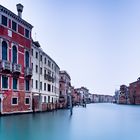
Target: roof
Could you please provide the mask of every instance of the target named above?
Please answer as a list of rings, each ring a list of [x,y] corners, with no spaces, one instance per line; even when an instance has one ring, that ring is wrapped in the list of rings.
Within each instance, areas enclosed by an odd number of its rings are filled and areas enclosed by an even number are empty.
[[[64,74],[68,76],[67,77],[71,80],[70,75],[66,72],[68,71],[62,70],[58,73],[60,74]]]
[[[43,54],[51,60],[58,68],[59,70],[60,68],[59,67],[53,59],[45,52],[43,50],[41,47],[41,44],[40,46],[39,41],[33,41],[32,39],[33,46],[37,48],[38,50],[42,52],[42,54]]]
[[[5,6],[0,5],[0,12],[2,12],[13,18],[22,24],[23,24],[29,28],[32,29],[33,27],[31,24],[24,20],[20,17],[11,11],[4,7]]]

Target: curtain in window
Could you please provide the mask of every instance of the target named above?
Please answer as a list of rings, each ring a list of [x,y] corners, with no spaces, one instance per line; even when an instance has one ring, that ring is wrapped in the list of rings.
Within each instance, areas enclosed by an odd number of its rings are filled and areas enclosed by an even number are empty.
[[[12,49],[13,53],[13,63],[16,63],[17,65],[17,50],[16,46],[13,46],[13,51]]]
[[[4,40],[2,43],[2,60],[7,60],[7,51],[8,47],[7,49],[7,44]]]
[[[24,66],[29,67],[29,53],[30,52],[26,51],[25,56],[25,61],[26,65]]]

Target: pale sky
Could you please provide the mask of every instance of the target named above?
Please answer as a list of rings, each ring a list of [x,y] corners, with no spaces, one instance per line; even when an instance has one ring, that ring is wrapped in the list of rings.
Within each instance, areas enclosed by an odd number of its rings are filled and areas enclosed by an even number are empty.
[[[24,5],[23,18],[34,26],[32,34],[34,40],[38,40],[45,52],[53,58],[62,70],[66,70],[70,74],[72,81],[72,85],[78,88],[79,87],[84,86],[88,88],[91,93],[102,94],[108,94],[113,95],[115,90],[119,88],[119,85],[124,84],[128,84],[136,80],[140,75],[140,0],[0,0],[0,4],[6,7],[15,13],[17,13],[16,8],[16,4],[20,3]]]

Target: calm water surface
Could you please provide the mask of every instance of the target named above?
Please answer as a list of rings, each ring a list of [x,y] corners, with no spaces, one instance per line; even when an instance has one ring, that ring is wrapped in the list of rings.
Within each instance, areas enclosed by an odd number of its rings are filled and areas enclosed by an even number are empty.
[[[69,110],[61,110],[52,112],[33,114],[28,114],[12,116],[8,116],[0,117],[0,140],[140,140],[140,106],[114,105],[116,104],[91,104],[86,106],[88,108],[77,107],[73,109],[73,114],[70,118],[70,114]]]

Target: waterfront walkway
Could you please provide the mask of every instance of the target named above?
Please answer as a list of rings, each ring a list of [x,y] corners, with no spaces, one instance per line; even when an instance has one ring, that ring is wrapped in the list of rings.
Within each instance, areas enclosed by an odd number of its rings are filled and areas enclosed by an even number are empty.
[[[3,140],[139,140],[140,138],[139,127],[140,129],[140,106],[122,105],[98,103],[99,104],[89,104],[86,108],[80,107],[75,107],[73,110],[73,114],[74,115],[70,116],[70,110],[59,110],[52,112],[48,112],[33,114],[24,114],[20,115],[4,116],[0,117],[0,139]]]

